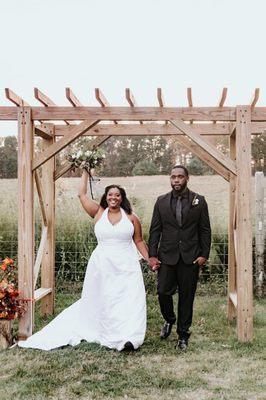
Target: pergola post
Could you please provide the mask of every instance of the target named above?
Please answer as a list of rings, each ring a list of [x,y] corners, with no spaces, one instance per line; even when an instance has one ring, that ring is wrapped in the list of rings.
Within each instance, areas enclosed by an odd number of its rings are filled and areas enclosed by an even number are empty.
[[[252,232],[251,209],[251,116],[251,106],[236,106],[236,162],[237,168],[236,191],[237,202],[236,219],[236,233],[237,279],[237,331],[238,341],[245,342],[252,340],[253,330],[253,310],[252,263]]]
[[[41,267],[41,288],[46,289],[50,288],[51,290],[48,294],[41,299],[41,315],[47,315],[52,314],[54,310],[55,277],[55,183],[54,179],[55,167],[55,157],[53,157],[43,164],[41,168],[41,181],[43,192],[43,199],[47,221],[47,236],[43,253]],[[44,150],[53,144],[55,140],[54,133],[54,126],[51,124],[46,124],[46,126],[53,138],[51,139],[42,139],[41,149]]]
[[[231,322],[235,316],[236,317],[237,298],[236,287],[236,258],[235,249],[234,232],[235,218],[236,196],[236,177],[234,174],[230,174],[229,187],[229,210],[228,233],[228,318]],[[231,160],[235,162],[236,158],[236,142],[235,129],[234,132],[230,135],[229,140],[229,144],[230,156]]]
[[[18,213],[18,286],[22,298],[28,299],[27,310],[25,314],[19,321],[19,338],[24,339],[28,337],[32,334],[33,327],[34,309],[33,267],[34,263],[34,205],[33,174],[32,170],[34,137],[33,134],[33,125],[31,117],[31,107],[19,107],[18,112],[18,200],[19,202]]]

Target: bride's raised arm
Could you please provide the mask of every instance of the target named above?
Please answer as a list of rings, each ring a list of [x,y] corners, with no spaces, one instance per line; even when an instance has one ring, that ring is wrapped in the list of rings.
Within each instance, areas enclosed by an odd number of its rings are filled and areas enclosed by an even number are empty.
[[[78,193],[78,196],[83,207],[86,212],[93,218],[94,218],[98,211],[100,207],[100,205],[95,201],[89,198],[87,195],[88,179],[89,175],[84,169],[82,175],[80,182]]]

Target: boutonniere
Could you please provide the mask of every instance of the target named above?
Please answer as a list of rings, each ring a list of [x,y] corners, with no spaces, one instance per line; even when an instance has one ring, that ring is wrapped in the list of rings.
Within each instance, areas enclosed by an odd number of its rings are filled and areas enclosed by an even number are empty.
[[[195,196],[192,202],[192,206],[195,206],[199,204],[199,198],[198,200],[197,196]]]

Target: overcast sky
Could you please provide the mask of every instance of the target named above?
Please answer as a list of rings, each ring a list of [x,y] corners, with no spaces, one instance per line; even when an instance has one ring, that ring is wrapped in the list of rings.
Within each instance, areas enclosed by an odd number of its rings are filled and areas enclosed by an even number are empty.
[[[4,88],[8,86],[32,105],[40,105],[34,98],[33,87],[38,87],[53,100],[60,105],[70,105],[65,98],[65,87],[70,86],[79,99],[86,105],[96,105],[93,88],[100,87],[111,105],[127,105],[124,95],[125,88],[130,87],[139,105],[157,105],[156,88],[162,87],[166,105],[186,106],[186,88],[192,86],[194,106],[216,106],[223,87],[228,87],[227,105],[246,104],[250,103],[255,87],[261,87],[261,92],[258,104],[266,106],[266,57],[265,53],[266,25],[266,2],[261,0],[82,0],[2,0],[0,4],[0,35],[1,39],[0,54],[0,105],[12,105],[4,97]],[[0,122],[0,136],[16,133],[16,123]]]

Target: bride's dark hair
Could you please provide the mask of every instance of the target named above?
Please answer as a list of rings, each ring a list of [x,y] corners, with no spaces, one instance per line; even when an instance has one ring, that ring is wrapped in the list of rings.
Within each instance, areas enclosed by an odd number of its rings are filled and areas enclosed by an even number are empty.
[[[120,192],[122,199],[121,206],[127,214],[132,214],[132,208],[130,203],[126,195],[125,189],[121,187],[118,185],[110,185],[105,188],[105,191],[100,201],[100,206],[106,209],[108,206],[106,198],[107,198],[107,195],[110,189],[117,188]]]

